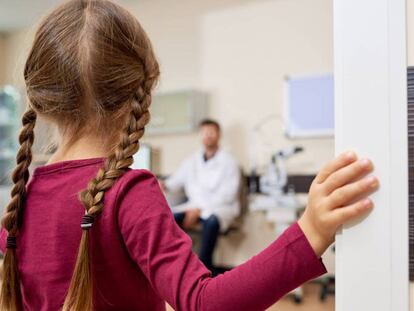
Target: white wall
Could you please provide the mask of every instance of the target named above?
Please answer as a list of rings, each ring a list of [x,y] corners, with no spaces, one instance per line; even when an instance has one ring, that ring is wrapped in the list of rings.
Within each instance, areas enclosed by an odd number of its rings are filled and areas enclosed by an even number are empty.
[[[3,77],[4,83],[15,85],[17,87],[22,91],[24,91],[23,86],[24,86],[23,71],[24,63],[28,53],[33,38],[34,28],[25,28],[13,32],[5,34],[3,38],[3,46],[2,50],[5,57],[2,65],[1,70]]]
[[[5,49],[5,34],[1,33],[0,34],[0,69],[5,67],[5,60],[6,56]],[[5,75],[3,71],[1,69],[0,72],[0,85],[6,84],[5,83],[4,78],[5,80]]]
[[[251,2],[258,2],[251,0],[242,1],[236,0],[192,1],[193,0],[175,1],[156,0],[156,1],[138,3],[129,7],[136,15],[148,33],[153,43],[161,65],[161,80],[158,91],[164,91],[195,88],[204,89],[202,81],[202,39],[203,26],[202,21],[205,14],[227,8],[233,8]],[[161,169],[163,173],[172,173],[183,159],[185,157],[199,147],[199,142],[197,133],[179,135],[165,135],[145,138],[144,140],[161,149]],[[224,127],[224,137],[229,131]],[[219,116],[211,115],[218,118]]]
[[[249,168],[255,163],[263,164],[269,162],[271,151],[295,144],[304,145],[307,152],[291,160],[291,171],[313,173],[325,162],[333,156],[333,139],[320,139],[289,141],[284,138],[281,128],[282,84],[284,75],[323,73],[332,72],[332,4],[330,0],[316,0],[312,1],[298,0],[240,1],[233,0],[219,1],[208,1],[209,5],[202,1],[180,1],[166,7],[167,1],[160,1],[144,2],[130,9],[135,12],[152,39],[161,62],[162,74],[160,90],[188,89],[193,87],[208,91],[211,95],[210,116],[219,120],[224,128],[224,146],[232,151],[241,162],[245,168]],[[198,146],[198,135],[185,135],[149,137],[145,140],[162,149],[162,161],[161,166],[164,173],[172,173],[181,160]],[[262,135],[255,134],[253,129],[262,119],[274,114],[277,118],[264,125]]]
[[[317,171],[321,165],[333,156],[333,139],[287,140],[282,132],[282,121],[283,82],[286,75],[302,75],[332,72],[333,49],[332,44],[332,10],[331,1],[326,0],[303,1],[299,0],[277,0],[258,2],[206,15],[203,20],[202,75],[203,87],[211,92],[212,98],[211,114],[219,119],[228,130],[225,143],[232,147],[240,160],[247,166],[252,163],[266,164],[277,149],[296,144],[305,145],[305,153],[292,159],[290,163],[290,171],[313,173]],[[263,127],[263,132],[260,136],[253,128],[269,116],[276,116]]]

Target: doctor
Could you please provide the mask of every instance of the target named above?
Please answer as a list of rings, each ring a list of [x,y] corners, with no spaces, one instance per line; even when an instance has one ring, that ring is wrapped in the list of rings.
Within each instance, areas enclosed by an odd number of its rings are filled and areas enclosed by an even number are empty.
[[[177,172],[165,181],[161,186],[166,190],[173,192],[183,189],[188,198],[187,202],[172,209],[180,212],[174,213],[175,219],[180,226],[185,229],[192,229],[200,222],[202,226],[202,237],[199,258],[211,271],[212,267],[212,258],[219,232],[227,230],[233,220],[238,216],[240,209],[239,196],[240,170],[238,164],[232,156],[220,148],[219,144],[221,132],[220,125],[214,120],[206,119],[200,123],[199,128],[203,149],[193,154],[183,162]]]

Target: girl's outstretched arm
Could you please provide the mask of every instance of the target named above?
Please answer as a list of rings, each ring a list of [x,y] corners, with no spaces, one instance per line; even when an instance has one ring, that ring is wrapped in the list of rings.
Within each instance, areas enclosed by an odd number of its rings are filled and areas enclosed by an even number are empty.
[[[369,210],[372,205],[370,200],[368,205],[364,200],[349,204],[357,199],[366,197],[379,183],[375,180],[354,181],[372,171],[372,164],[368,161],[357,161],[355,154],[346,154],[339,157],[325,167],[314,181],[309,196],[309,205],[303,217],[260,253],[236,268],[214,278],[192,251],[191,240],[177,225],[154,176],[149,172],[141,170],[130,171],[122,178],[117,202],[118,214],[118,221],[123,239],[130,255],[146,276],[154,290],[176,310],[188,311],[197,310],[234,310],[245,311],[263,310],[273,304],[281,297],[301,284],[326,272],[319,257],[332,241],[337,227],[347,220]]]

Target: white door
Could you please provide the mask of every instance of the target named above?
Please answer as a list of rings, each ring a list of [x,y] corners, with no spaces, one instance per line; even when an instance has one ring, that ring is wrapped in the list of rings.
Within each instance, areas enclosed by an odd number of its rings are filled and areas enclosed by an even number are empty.
[[[375,208],[365,221],[357,226],[348,223],[337,235],[336,272],[336,311],[408,311],[408,191],[407,136],[406,41],[406,0],[334,0],[334,44],[335,66],[336,135],[336,152],[352,149],[362,156],[372,158],[376,167],[375,174],[380,178],[381,186],[379,192],[372,196],[375,203]]]

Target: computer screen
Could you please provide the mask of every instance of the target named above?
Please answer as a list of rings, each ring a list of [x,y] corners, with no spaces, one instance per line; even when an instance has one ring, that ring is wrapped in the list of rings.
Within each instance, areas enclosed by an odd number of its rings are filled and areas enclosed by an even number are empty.
[[[310,137],[333,136],[334,132],[334,82],[333,75],[329,74],[325,75],[289,78],[286,80],[285,91],[284,120],[285,131],[288,137],[294,138],[297,137]]]

